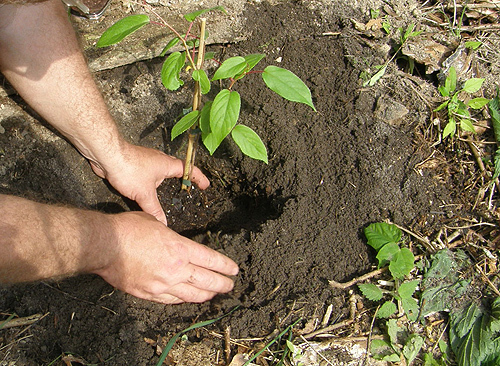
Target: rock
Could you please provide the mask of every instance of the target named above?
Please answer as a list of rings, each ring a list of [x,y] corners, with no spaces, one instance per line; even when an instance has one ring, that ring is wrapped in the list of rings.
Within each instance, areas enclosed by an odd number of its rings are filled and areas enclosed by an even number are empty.
[[[375,112],[375,117],[393,126],[399,127],[401,125],[403,118],[410,112],[404,105],[389,98],[385,97],[380,97],[377,101]]]

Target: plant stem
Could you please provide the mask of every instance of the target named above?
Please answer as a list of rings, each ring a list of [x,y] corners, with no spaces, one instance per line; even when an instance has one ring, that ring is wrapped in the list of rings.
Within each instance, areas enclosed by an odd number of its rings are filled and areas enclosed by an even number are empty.
[[[191,187],[191,181],[192,167],[194,166],[195,156],[195,147],[198,134],[195,130],[199,127],[195,124],[188,132],[188,143],[181,188],[183,190],[189,191]],[[206,18],[200,18],[200,37],[198,51],[198,58],[195,67],[196,71],[202,69],[203,65],[205,50],[205,38]],[[192,106],[193,111],[200,109],[201,101],[201,90],[199,82],[195,81]]]

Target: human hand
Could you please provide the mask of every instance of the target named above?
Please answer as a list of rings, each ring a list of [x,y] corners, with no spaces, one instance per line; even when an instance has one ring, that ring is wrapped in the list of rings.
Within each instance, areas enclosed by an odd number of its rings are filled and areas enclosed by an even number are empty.
[[[176,233],[147,214],[140,212],[128,212],[112,216],[113,224],[117,239],[108,249],[103,250],[102,255],[108,257],[104,266],[92,271],[102,277],[109,283],[115,287],[137,297],[162,303],[174,304],[185,302],[203,302],[209,300],[217,294],[231,291],[233,287],[233,281],[226,276],[238,274],[238,266],[229,258],[203,245],[197,243]]]
[[[120,155],[113,162],[105,164],[89,161],[94,172],[99,176],[108,180],[111,185],[123,195],[137,202],[144,212],[151,214],[166,225],[167,221],[165,214],[159,202],[156,190],[159,185],[167,178],[181,178],[183,175],[184,164],[181,160],[165,154],[157,150],[130,144],[126,144]],[[207,177],[195,166],[192,173],[192,181],[201,189],[206,189],[210,183]]]

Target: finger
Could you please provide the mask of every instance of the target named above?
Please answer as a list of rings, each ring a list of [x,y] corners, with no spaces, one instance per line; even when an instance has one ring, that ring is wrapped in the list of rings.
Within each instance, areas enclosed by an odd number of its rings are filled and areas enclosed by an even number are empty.
[[[222,293],[226,293],[231,291],[234,286],[234,281],[227,277],[207,269],[191,264],[187,266],[186,271],[187,276],[186,283],[195,287],[202,290],[213,292]]]
[[[203,190],[207,188],[210,184],[210,182],[208,178],[203,174],[199,168],[195,167],[194,166],[192,173],[191,179],[199,188]]]
[[[202,290],[196,287],[186,283],[182,283],[184,284],[179,284],[171,288],[170,292],[170,296],[174,295],[173,296],[185,302],[197,303],[201,303],[207,301],[211,299],[219,293],[210,291]]]
[[[174,177],[181,178],[184,173],[184,162],[174,157],[166,155],[169,159],[168,165],[168,170],[166,171],[165,178],[170,178]],[[191,179],[193,183],[195,183],[199,188],[203,190],[207,188],[210,184],[209,179],[201,171],[198,167],[194,166],[192,169]]]
[[[191,245],[187,245],[186,247],[188,251],[190,263],[206,269],[218,272],[225,275],[235,275],[239,272],[238,266],[235,262],[226,256],[214,250],[190,240]]]
[[[158,197],[156,193],[156,189],[151,190],[147,190],[145,194],[139,194],[135,199],[143,211],[155,217],[159,221],[167,225],[167,221],[166,216],[159,201]],[[153,194],[150,193],[153,192]]]

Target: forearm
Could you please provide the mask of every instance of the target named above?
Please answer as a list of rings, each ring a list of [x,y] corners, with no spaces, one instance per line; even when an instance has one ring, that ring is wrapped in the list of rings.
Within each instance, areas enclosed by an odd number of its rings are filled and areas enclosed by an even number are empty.
[[[39,4],[22,6],[0,6],[0,70],[9,80],[23,98],[45,119],[67,137],[82,154],[104,170],[106,165],[119,163],[123,156],[126,145],[89,71],[73,30],[60,0],[50,0]]]
[[[113,217],[101,213],[65,207],[41,204],[17,197],[0,195],[0,254],[0,283],[9,283],[31,281],[82,273],[95,272],[106,265],[116,254],[111,252],[115,246],[113,245],[116,235],[113,231]]]

